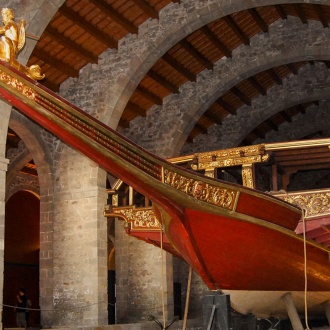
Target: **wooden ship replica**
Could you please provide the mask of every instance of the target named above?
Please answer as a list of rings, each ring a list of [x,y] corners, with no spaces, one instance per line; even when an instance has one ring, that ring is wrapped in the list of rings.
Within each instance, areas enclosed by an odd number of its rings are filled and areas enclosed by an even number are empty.
[[[35,81],[43,78],[39,66],[25,67],[16,60],[17,52],[24,44],[24,22],[17,27],[18,48],[13,48],[9,39],[5,39],[8,45],[0,43],[0,97],[62,140],[94,161],[101,167],[127,184],[132,194],[127,205],[120,205],[114,188],[112,205],[107,208],[105,215],[120,217],[125,220],[127,233],[154,245],[163,247],[167,251],[185,260],[201,277],[210,290],[230,292],[232,303],[237,310],[244,312],[243,298],[234,298],[243,292],[248,301],[250,294],[266,294],[270,306],[275,306],[275,300],[285,292],[297,293],[297,298],[305,290],[306,278],[308,278],[308,293],[317,309],[321,302],[329,299],[330,286],[329,247],[330,241],[329,190],[287,192],[291,177],[295,172],[308,169],[329,168],[329,153],[330,139],[259,145],[204,153],[167,160],[161,159],[149,153]],[[135,207],[134,202],[134,191],[144,196],[144,200],[148,201],[144,207]],[[263,310],[266,304],[259,296],[262,305],[250,307],[249,312],[259,314],[271,312]],[[272,192],[263,193],[258,186],[262,180],[255,175],[262,172],[263,179]],[[7,20],[13,17],[12,12],[6,10]],[[218,180],[227,176],[237,180]],[[271,315],[279,315],[281,311],[273,311]]]

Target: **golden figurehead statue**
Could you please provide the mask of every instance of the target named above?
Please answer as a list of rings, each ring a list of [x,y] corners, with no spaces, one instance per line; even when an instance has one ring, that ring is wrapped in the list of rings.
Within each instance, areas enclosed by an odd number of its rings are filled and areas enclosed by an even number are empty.
[[[25,66],[21,64],[17,61],[17,57],[18,53],[23,47],[25,43],[25,21],[22,19],[18,25],[14,20],[14,15],[12,10],[8,8],[3,8],[1,11],[2,20],[4,25],[0,27],[0,35],[2,35],[0,41],[0,60],[7,62],[12,66],[25,74],[31,78],[37,80],[43,79],[44,75],[41,74],[41,68],[37,65],[33,65],[30,67]]]

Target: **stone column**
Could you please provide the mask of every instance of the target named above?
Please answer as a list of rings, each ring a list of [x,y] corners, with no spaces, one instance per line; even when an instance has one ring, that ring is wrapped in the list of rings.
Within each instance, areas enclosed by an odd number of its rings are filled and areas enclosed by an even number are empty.
[[[300,319],[296,309],[293,302],[292,296],[290,292],[288,292],[282,296],[282,300],[283,300],[285,304],[287,309],[288,315],[290,319],[293,330],[304,330]]]
[[[11,106],[4,102],[0,100],[0,303],[3,304],[3,286],[4,262],[4,236],[5,214],[5,207],[6,185],[6,173],[9,161],[5,158],[6,146],[6,141],[8,128],[8,124],[11,111]],[[0,313],[0,321],[2,317]]]
[[[107,198],[105,187],[106,179],[106,173],[91,161],[67,147],[63,147],[57,167],[56,172],[54,200],[53,251],[53,301],[55,312],[53,312],[53,327],[67,327],[76,328],[80,326],[94,327],[107,324],[107,231],[106,220],[103,215],[104,206]]]
[[[161,254],[161,249],[130,236],[125,233],[123,221],[116,220],[116,238],[115,242],[116,254],[116,304],[117,318],[116,323],[134,323],[148,320],[148,315],[155,316],[163,325],[163,304],[165,313],[165,324],[173,319],[174,312],[173,291],[173,278],[172,255],[163,251],[163,257]]]
[[[7,159],[0,157],[0,301],[2,304],[3,300],[3,284],[4,276],[3,278],[4,270],[4,243],[5,211],[5,187],[6,187],[5,183],[7,167],[9,162]],[[0,315],[0,320],[1,322],[2,315]]]
[[[330,324],[330,301],[328,301],[330,300],[326,301],[322,304],[325,311],[326,316],[329,324]]]

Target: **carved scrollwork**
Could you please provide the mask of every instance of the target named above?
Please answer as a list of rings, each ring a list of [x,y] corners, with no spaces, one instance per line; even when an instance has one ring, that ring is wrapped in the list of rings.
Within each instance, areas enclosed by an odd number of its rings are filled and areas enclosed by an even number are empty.
[[[30,88],[21,82],[17,79],[8,74],[1,70],[0,71],[0,80],[12,87],[17,91],[23,95],[31,99],[35,99],[35,92]]]
[[[114,216],[123,217],[127,223],[131,223],[131,229],[139,230],[143,230],[147,229],[152,230],[159,230],[161,226],[160,223],[155,216],[154,212],[151,208],[145,209],[137,209],[134,207],[117,207],[112,209],[111,215]]]
[[[322,193],[318,192],[318,193],[295,194],[289,195],[291,194],[280,196],[278,197],[292,204],[296,205],[305,211],[305,218],[319,216],[325,214],[329,214],[330,210],[330,192],[326,192]]]
[[[222,188],[208,184],[203,181],[197,181],[183,176],[173,172],[166,169],[164,171],[164,182],[174,188],[181,191],[198,200],[218,206],[229,210],[233,210],[235,205],[236,198],[238,197],[238,192],[233,190]]]

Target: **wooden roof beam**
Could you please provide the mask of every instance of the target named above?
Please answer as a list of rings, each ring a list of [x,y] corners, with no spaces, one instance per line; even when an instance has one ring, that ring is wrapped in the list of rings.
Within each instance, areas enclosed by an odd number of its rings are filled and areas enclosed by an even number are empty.
[[[180,93],[179,92],[179,88],[175,86],[159,74],[155,71],[151,69],[147,72],[147,76],[148,76],[159,84],[166,88],[169,92],[176,94]]]
[[[266,33],[267,31],[268,33],[268,26],[258,12],[256,8],[251,8],[253,9],[248,9],[248,11],[252,18],[254,19],[261,30]]]
[[[298,16],[303,24],[308,24],[308,22],[306,16],[303,11],[303,9],[301,5],[293,4],[292,5],[294,8]]]
[[[236,35],[245,45],[249,45],[250,41],[249,39],[241,30],[231,16],[228,15],[228,16],[223,17],[223,19]]]
[[[302,104],[298,104],[297,106],[296,104],[296,108],[301,114],[305,114],[306,113],[306,109],[304,105]]]
[[[282,118],[287,122],[291,123],[292,122],[292,118],[284,111],[282,111],[279,113]]]
[[[230,91],[238,97],[241,101],[247,105],[251,106],[251,100],[243,93],[236,87],[235,86],[231,88]]]
[[[199,62],[206,68],[209,70],[212,70],[213,68],[213,63],[212,63],[205,57],[195,48],[186,40],[188,39],[183,39],[179,44],[187,51]]]
[[[273,69],[270,69],[266,71],[268,72],[268,73],[271,77],[278,85],[282,85],[283,84],[282,80]]]
[[[122,27],[129,32],[133,34],[137,34],[138,32],[138,28],[132,23],[120,14],[109,5],[105,3],[101,0],[88,0],[95,6],[108,16],[114,21]]]
[[[317,15],[322,23],[322,24],[324,28],[328,28],[329,26],[328,21],[325,15],[321,5],[313,4],[313,7]]]
[[[36,48],[36,53],[34,53],[34,57],[35,56],[46,64],[47,64],[53,67],[57,70],[69,77],[75,78],[79,77],[79,70],[76,70],[71,66],[61,61],[56,59],[55,57],[50,55],[51,54],[46,53],[41,49],[40,48]]]
[[[186,78],[187,80],[192,81],[196,81],[196,76],[187,69],[180,63],[175,59],[167,53],[162,56],[162,59],[175,69],[178,72]]]
[[[287,19],[287,15],[283,9],[281,5],[274,5],[274,7],[282,19]]]
[[[253,129],[251,133],[255,134],[257,136],[262,139],[265,139],[265,135],[260,129],[256,128],[254,129]]]
[[[204,114],[204,115],[207,119],[211,121],[215,124],[220,125],[222,124],[222,120],[217,116],[210,111],[210,109],[208,109]]]
[[[196,130],[200,132],[200,134],[207,134],[208,132],[207,128],[205,128],[205,127],[198,123],[196,123],[196,125],[194,127]]]
[[[148,99],[150,101],[158,105],[162,105],[162,99],[157,96],[149,91],[145,88],[141,86],[139,86],[136,88],[136,92],[140,94],[144,97]]]
[[[260,94],[265,96],[267,94],[266,91],[260,84],[255,77],[252,77],[248,78],[248,80],[251,84]]]
[[[64,3],[60,8],[58,12],[64,16],[69,20],[83,29],[93,37],[105,45],[109,48],[118,48],[118,44],[117,41],[113,40],[110,36],[104,33],[88,22],[76,12],[68,7]]]
[[[158,19],[159,17],[159,15],[157,11],[144,0],[133,0],[133,2],[137,5],[149,16],[154,19]]]
[[[231,51],[228,48],[209,28],[208,26],[204,26],[199,30],[221,51],[226,57],[230,58],[232,55]]]
[[[275,124],[271,119],[267,119],[265,122],[272,130],[277,131],[278,131],[278,125]]]
[[[131,111],[137,115],[138,116],[145,117],[146,115],[146,110],[142,108],[134,103],[130,102],[128,102],[125,108],[126,109]]]
[[[123,128],[129,128],[129,121],[126,120],[122,118],[120,118],[118,125],[119,126]]]
[[[294,63],[290,63],[286,65],[293,74],[296,75],[298,74],[298,71]]]
[[[219,105],[230,114],[235,115],[236,115],[236,109],[233,107],[228,103],[220,98],[215,101],[215,103],[217,103]]]
[[[69,38],[64,35],[54,28],[50,26],[48,26],[44,32],[46,34],[54,40],[65,47],[67,49],[79,55],[77,56],[84,58],[87,62],[92,63],[98,63],[98,57],[88,51],[84,48],[77,44]]]

